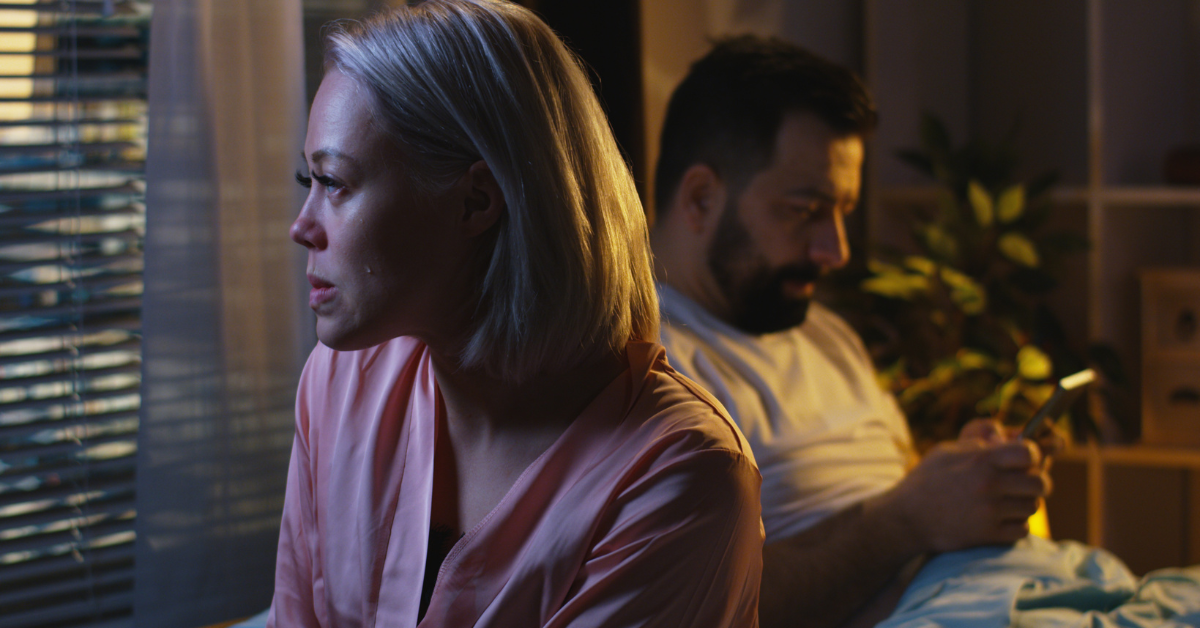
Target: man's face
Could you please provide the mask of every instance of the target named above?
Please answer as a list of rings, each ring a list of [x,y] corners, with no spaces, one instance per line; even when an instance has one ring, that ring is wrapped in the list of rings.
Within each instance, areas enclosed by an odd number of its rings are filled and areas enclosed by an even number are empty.
[[[755,335],[782,331],[803,323],[818,278],[829,270],[843,267],[850,257],[844,229],[844,217],[857,206],[864,151],[862,138],[837,134],[813,114],[801,113],[785,116],[777,136],[773,163],[753,176],[726,206],[708,252],[708,266],[729,307],[731,325]]]

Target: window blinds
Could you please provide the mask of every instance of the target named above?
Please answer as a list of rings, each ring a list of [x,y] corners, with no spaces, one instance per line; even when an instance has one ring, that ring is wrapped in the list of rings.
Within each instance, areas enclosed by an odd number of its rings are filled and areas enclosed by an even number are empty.
[[[0,1],[0,627],[130,626],[133,600],[134,482],[141,357],[140,338],[146,101],[146,57],[150,3],[127,0]]]

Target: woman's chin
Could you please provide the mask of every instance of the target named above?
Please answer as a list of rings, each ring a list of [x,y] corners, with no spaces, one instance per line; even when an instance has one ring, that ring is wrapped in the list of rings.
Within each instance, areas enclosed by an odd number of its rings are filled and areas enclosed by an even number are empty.
[[[337,351],[352,351],[364,349],[382,343],[385,339],[373,340],[369,334],[360,329],[349,328],[337,322],[318,317],[316,328],[316,334],[319,341],[324,345]]]

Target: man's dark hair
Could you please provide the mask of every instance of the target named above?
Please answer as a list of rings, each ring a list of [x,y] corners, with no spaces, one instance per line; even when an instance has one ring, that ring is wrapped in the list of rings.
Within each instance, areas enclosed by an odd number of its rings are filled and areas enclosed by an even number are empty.
[[[778,130],[786,113],[811,112],[839,134],[867,136],[876,127],[877,115],[872,97],[855,74],[800,47],[778,39],[744,35],[718,41],[707,55],[695,62],[670,99],[664,123],[655,178],[655,199],[659,218],[665,212],[685,171],[696,162],[710,166],[736,193],[751,177],[771,163]]]

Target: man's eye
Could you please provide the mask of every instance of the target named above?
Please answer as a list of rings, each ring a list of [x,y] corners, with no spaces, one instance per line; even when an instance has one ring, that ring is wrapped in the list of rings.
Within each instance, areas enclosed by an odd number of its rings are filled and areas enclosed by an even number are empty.
[[[792,205],[793,212],[804,217],[809,217],[819,214],[822,210],[822,204],[819,202],[814,202],[810,203],[804,203]]]

